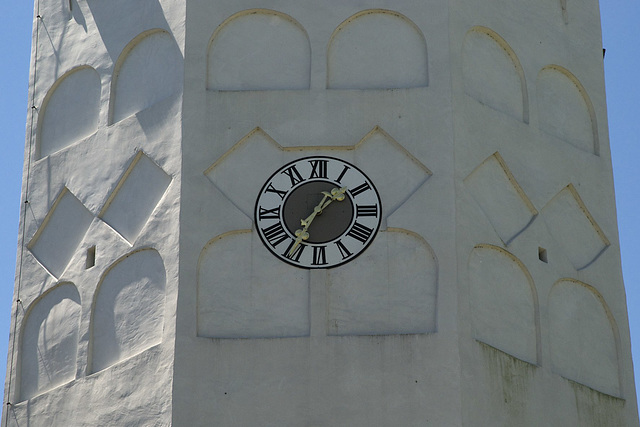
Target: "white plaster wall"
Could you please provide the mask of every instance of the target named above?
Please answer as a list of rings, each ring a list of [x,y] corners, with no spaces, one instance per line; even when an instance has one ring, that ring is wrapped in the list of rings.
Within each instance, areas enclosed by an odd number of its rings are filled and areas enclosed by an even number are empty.
[[[217,2],[191,2],[187,9],[188,32],[185,80],[180,288],[176,344],[173,422],[177,425],[331,425],[335,426],[406,425],[461,425],[457,352],[453,204],[451,112],[448,62],[447,7],[444,3],[381,2],[378,9],[360,14],[367,7],[338,1],[306,3],[278,0],[264,4],[245,0]],[[328,271],[305,271],[283,264],[266,250],[253,229],[252,212],[258,192],[265,180],[281,165],[305,155],[328,155],[345,159],[362,169],[377,184],[385,211],[382,229],[374,243],[354,263]],[[274,76],[264,75],[264,90],[206,90],[208,44],[217,28],[237,13],[263,7],[291,17],[304,29],[309,39],[311,62],[309,88],[283,91],[269,83]],[[262,40],[263,25],[244,27],[241,40]],[[403,257],[402,263],[387,257],[392,251]],[[362,56],[349,53],[364,43]],[[259,78],[259,70],[252,70],[251,82]]]
[[[25,152],[24,205],[19,246],[27,245],[19,259],[21,275],[16,279],[17,317],[10,342],[18,343],[10,351],[5,396],[11,404],[3,408],[2,426],[103,425],[171,425],[171,399],[177,290],[182,88],[182,52],[184,48],[184,3],[167,0],[145,0],[135,3],[116,1],[105,4],[91,0],[87,2],[40,2],[39,18],[34,18],[33,46],[38,53],[36,68],[32,60],[30,96],[36,106],[27,121],[67,134],[79,136],[36,153],[37,127],[28,128]],[[173,44],[179,60],[170,64],[181,72],[169,96],[146,104],[114,125],[108,126],[110,95],[115,63],[127,44],[139,33],[158,28],[164,30]],[[136,268],[117,261],[127,254],[152,247],[165,271],[159,271],[158,263],[146,266],[154,271],[135,282],[139,284],[159,276],[166,278],[166,287],[151,316],[147,307],[137,311],[115,310],[118,333],[126,337],[125,349],[100,372],[90,371],[91,320],[97,288],[103,278],[119,281],[135,275]],[[133,226],[120,233],[99,216],[117,189],[121,189],[119,204]],[[161,173],[126,173],[140,151]],[[64,299],[47,312],[47,298],[56,296],[57,289],[71,286],[76,285],[77,297]],[[79,95],[92,96],[93,76],[97,79],[96,104],[66,103]],[[140,198],[125,191],[144,182],[148,174],[155,182]],[[85,67],[62,81],[44,109],[44,99],[61,76],[80,66]],[[156,83],[168,70],[153,69],[142,78]],[[135,318],[142,313],[148,315],[139,320],[154,327],[135,328]],[[125,174],[132,180],[125,185],[117,186]],[[34,359],[33,350],[49,349]],[[154,59],[153,52],[146,51],[146,59]],[[83,73],[91,79],[73,79]],[[51,370],[45,377],[41,367]],[[38,118],[45,113],[50,120]],[[130,303],[137,297],[124,298]]]
[[[74,282],[80,298],[75,358],[62,356],[57,380],[44,384],[33,374],[19,376],[18,365],[34,363],[19,346],[11,349],[5,392],[12,404],[2,409],[6,425],[330,425],[543,426],[637,425],[628,325],[621,273],[608,142],[597,2],[591,0],[563,15],[558,0],[521,4],[505,0],[379,1],[372,5],[331,0],[309,4],[286,0],[189,1],[157,0],[86,1],[67,11],[65,2],[43,3],[34,24],[39,67],[32,67],[30,95],[40,107],[57,80],[80,65],[93,68],[101,80],[96,131],[55,147],[40,158],[29,155],[37,128],[27,133],[25,176],[24,253],[16,286],[20,307],[30,307],[60,283]],[[359,166],[379,185],[385,211],[379,238],[357,262],[331,272],[295,270],[266,253],[253,229],[251,214],[257,192],[268,176],[287,161],[309,154],[340,156]],[[92,335],[91,323],[100,282],[117,282],[112,295],[126,310],[113,310],[126,342],[108,344],[102,361],[92,357],[93,341],[111,330],[107,327]],[[579,281],[596,295],[613,331],[600,315],[575,336],[575,319],[560,316],[562,301],[589,306],[570,292],[553,299],[552,286],[560,280]],[[242,68],[264,57],[263,34],[270,26],[292,28],[299,37],[270,38],[286,45],[295,38],[297,49],[284,51],[285,60],[310,55],[276,76]],[[561,93],[587,94],[569,104],[585,107],[564,123],[552,122],[540,110],[557,85]],[[142,290],[152,283],[150,317],[127,323],[133,306],[116,292],[124,282]],[[52,208],[63,189],[74,197],[89,226],[81,234]],[[237,72],[219,73],[215,44],[236,31],[243,42],[231,40],[220,51],[229,57],[240,46],[252,57],[235,64]],[[485,271],[472,250],[480,245],[511,254],[502,272]],[[160,259],[150,273],[127,267],[125,255],[152,248]],[[538,73],[552,66],[567,70],[572,77],[538,88]],[[571,364],[593,342],[606,343],[594,360]],[[577,224],[592,233],[585,245],[565,231]],[[55,274],[42,263],[38,241],[55,257]],[[233,27],[229,17],[248,17],[256,9],[274,10]],[[36,329],[23,310],[11,330]],[[149,31],[169,41],[143,49]],[[583,212],[567,224],[559,205]],[[550,203],[569,188],[572,203]],[[590,122],[594,145],[583,145]],[[512,324],[507,319],[526,309],[528,314]],[[58,239],[66,243],[64,252],[50,249]],[[359,45],[366,45],[366,55],[353,54]],[[281,63],[268,56],[271,71]]]
[[[598,5],[596,1],[581,2],[580,8],[563,17],[560,2],[548,0],[520,5],[500,0],[481,3],[460,0],[452,1],[450,17],[452,94],[454,102],[456,209],[460,351],[462,375],[466,382],[463,394],[463,425],[511,426],[516,425],[547,426],[638,425],[629,343],[624,288],[621,275],[610,157],[608,143]],[[474,320],[480,314],[484,323],[491,317],[478,311],[477,269],[463,269],[477,245],[491,245],[507,251],[526,268],[539,301],[537,337],[539,351],[537,360],[511,350],[523,339],[512,335],[508,313],[517,307],[517,301],[503,308],[505,334],[482,334]],[[494,91],[484,99],[468,91],[468,68],[463,47],[469,30],[481,25],[500,36],[503,51],[515,54],[521,67],[525,90],[510,84],[483,87]],[[567,322],[580,322],[568,314],[569,307],[583,302],[570,298],[561,303],[550,297],[554,283],[570,277],[596,289],[610,309],[611,322],[620,326],[620,359],[615,364],[616,344],[606,326],[578,329],[566,333]],[[529,200],[536,214],[521,232],[505,242],[505,231],[514,221],[513,195],[474,172],[497,152],[520,190],[520,200]],[[530,115],[526,121],[500,105],[509,105],[516,94],[526,93],[525,106]],[[504,68],[489,62],[475,71],[483,80],[503,76]],[[575,81],[565,75],[548,83],[540,70],[566,69]],[[604,361],[581,371],[585,376],[579,378],[574,371],[594,357]],[[596,340],[602,347],[592,352],[577,350]],[[582,89],[592,104],[593,123],[590,118],[588,105],[581,96]],[[563,107],[551,99],[566,92]],[[621,376],[621,388],[615,392],[616,370]],[[567,111],[562,115],[554,113],[557,107]],[[593,133],[601,148],[594,149]],[[568,333],[574,338],[567,341],[561,334]],[[501,286],[512,285],[505,279]],[[522,325],[513,321],[514,329]]]
[[[207,88],[217,90],[263,90],[286,89],[309,89],[311,58],[309,40],[305,30],[295,19],[288,15],[267,9],[256,9],[239,12],[220,24],[212,36],[207,53]],[[253,36],[260,33],[258,38]]]
[[[77,290],[72,283],[62,283],[45,294],[33,303],[28,312],[28,317],[22,333],[21,357],[19,367],[20,395],[22,399],[28,399],[74,379],[75,375],[78,334],[80,319],[80,302]]]
[[[91,134],[97,130],[100,102],[101,84],[99,74],[93,68],[81,66],[71,70],[60,78],[50,90],[45,99],[39,118],[38,148],[37,153],[38,157],[43,157],[55,152]]]

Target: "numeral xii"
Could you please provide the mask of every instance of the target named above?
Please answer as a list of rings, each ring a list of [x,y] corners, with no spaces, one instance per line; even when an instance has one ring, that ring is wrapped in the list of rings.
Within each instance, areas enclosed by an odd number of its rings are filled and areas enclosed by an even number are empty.
[[[309,178],[327,178],[327,170],[328,160],[315,159],[313,160],[308,160],[312,168],[311,173]]]

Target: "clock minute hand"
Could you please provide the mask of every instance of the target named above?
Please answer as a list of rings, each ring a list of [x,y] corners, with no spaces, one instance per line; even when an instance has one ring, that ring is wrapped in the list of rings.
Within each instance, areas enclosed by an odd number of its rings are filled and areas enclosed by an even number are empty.
[[[316,215],[322,212],[323,207],[326,199],[331,196],[325,195],[319,204],[315,206],[312,213],[306,218],[301,220],[302,229],[299,229],[295,231],[296,239],[293,245],[288,254],[290,257],[294,252],[303,240],[307,240],[309,237],[308,229]]]

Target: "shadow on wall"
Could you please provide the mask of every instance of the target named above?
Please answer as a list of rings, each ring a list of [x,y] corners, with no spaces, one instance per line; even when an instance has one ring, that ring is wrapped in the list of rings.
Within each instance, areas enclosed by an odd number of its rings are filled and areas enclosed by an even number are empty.
[[[169,26],[165,18],[164,12],[158,0],[138,0],[134,2],[127,0],[87,0],[93,19],[111,59],[115,63],[125,46],[140,33],[153,28],[161,28],[169,31]]]
[[[123,50],[114,67],[109,109],[109,124],[113,124],[150,106],[180,91],[182,86],[183,66],[182,55],[173,37],[163,29],[153,29],[144,32],[135,37]]]
[[[142,33],[129,42],[122,52],[114,67],[109,103],[108,124],[113,124],[173,96],[181,91],[183,75],[183,62],[182,55],[173,37],[164,30],[156,28]],[[100,112],[101,81],[97,71],[88,66],[79,66],[67,72],[55,82],[49,90],[42,104],[42,113],[39,118],[37,140],[37,157],[42,158],[54,153],[95,133],[98,128]]]
[[[37,158],[41,158],[58,151],[73,143],[93,134],[97,130],[100,107],[101,85],[100,76],[93,68],[86,66],[80,66],[69,71],[59,78],[49,90],[42,104],[37,136],[38,146]]]

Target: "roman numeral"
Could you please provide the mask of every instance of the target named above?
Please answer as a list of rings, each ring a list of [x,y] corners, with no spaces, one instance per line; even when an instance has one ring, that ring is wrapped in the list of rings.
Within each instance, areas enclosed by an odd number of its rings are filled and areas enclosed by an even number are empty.
[[[363,225],[357,222],[355,222],[353,226],[347,235],[359,241],[364,244],[370,237],[374,230]]]
[[[288,238],[288,237],[282,226],[283,225],[279,222],[267,227],[262,229],[263,234],[271,246],[275,247]]]
[[[356,205],[356,217],[367,217],[371,216],[376,217],[378,216],[378,212],[377,205]]]
[[[303,181],[304,180],[297,169],[295,165],[292,166],[284,170],[282,173],[283,174],[287,175],[290,179],[291,183],[291,187],[295,186],[298,183]]]
[[[350,190],[351,195],[354,197],[355,197],[359,194],[370,189],[369,183],[366,182],[362,184],[361,185]]]
[[[339,176],[336,180],[336,182],[341,183],[342,178],[343,178],[346,173],[350,168],[350,167],[345,165],[342,171]]]
[[[326,246],[314,246],[313,249],[313,258],[312,265],[325,265],[327,264],[326,257]]]
[[[321,160],[308,160],[312,168],[311,174],[309,178],[327,178],[327,170],[328,160]]]
[[[295,243],[295,240],[291,240],[291,242],[283,253],[282,255],[291,260],[298,263],[303,252],[306,247],[306,245],[300,244],[299,243],[295,250],[291,254],[291,249]]]
[[[283,200],[285,196],[287,193],[287,191],[285,191],[279,190],[274,187],[272,183],[271,182],[265,191],[265,193],[268,192],[274,193],[276,194]]]
[[[335,242],[341,254],[343,260],[351,256],[352,254],[341,241],[342,240],[339,240]]]
[[[279,219],[280,206],[277,207],[272,209],[266,209],[262,207],[259,207],[259,220],[270,219]]]

